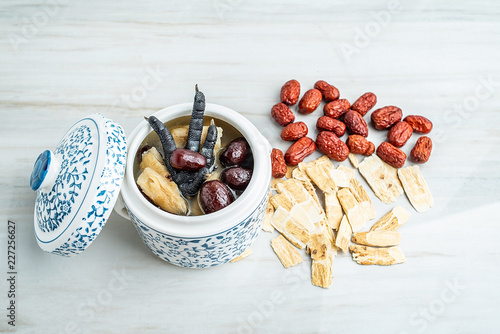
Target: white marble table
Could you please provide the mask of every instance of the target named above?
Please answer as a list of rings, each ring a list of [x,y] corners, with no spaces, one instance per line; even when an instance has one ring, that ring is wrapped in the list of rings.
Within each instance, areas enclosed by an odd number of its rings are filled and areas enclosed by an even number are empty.
[[[116,2],[55,0],[23,2],[4,0],[0,6],[0,110],[1,114],[0,249],[0,331],[26,333],[373,333],[492,333],[500,331],[500,264],[498,211],[500,207],[500,131],[500,5],[493,1],[417,1],[305,2],[295,1],[138,1]],[[319,79],[332,81],[351,102],[367,90],[378,94],[378,106],[393,104],[401,107],[406,114],[422,114],[434,120],[435,130],[430,134],[436,146],[429,163],[422,167],[435,199],[435,208],[419,215],[402,195],[397,202],[412,212],[411,220],[400,230],[407,263],[391,267],[359,266],[343,253],[335,259],[333,286],[327,290],[311,286],[309,261],[285,271],[268,244],[274,235],[262,232],[253,246],[253,255],[240,262],[202,271],[182,269],[165,263],[150,253],[130,222],[113,213],[100,236],[84,254],[68,259],[44,253],[38,248],[33,235],[33,206],[35,195],[28,186],[32,165],[39,152],[54,146],[73,122],[95,111],[117,121],[130,133],[142,117],[163,107],[192,100],[194,83],[199,83],[210,102],[231,107],[249,118],[276,147],[287,148],[279,138],[279,127],[270,120],[269,109],[277,101],[280,86],[288,79],[297,78],[305,89]],[[17,223],[16,328],[7,325],[7,219]],[[381,203],[369,190],[379,218],[392,207]],[[379,144],[384,134],[372,131],[368,138]],[[314,130],[316,116],[300,117]],[[404,149],[409,151],[416,137]]]

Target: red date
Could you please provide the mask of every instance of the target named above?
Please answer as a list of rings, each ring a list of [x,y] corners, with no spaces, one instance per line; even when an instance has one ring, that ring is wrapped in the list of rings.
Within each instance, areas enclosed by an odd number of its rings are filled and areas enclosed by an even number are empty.
[[[221,180],[226,184],[232,189],[241,191],[246,189],[251,179],[253,170],[242,167],[231,167],[224,170],[221,175]]]
[[[241,137],[233,140],[229,144],[221,153],[219,157],[220,161],[223,165],[227,167],[232,166],[239,166],[243,164],[245,160],[250,154],[250,148],[245,138]]]
[[[172,153],[170,158],[170,162],[171,166],[175,168],[180,170],[193,171],[197,171],[202,168],[206,166],[206,157],[197,152],[182,148],[176,148]]]
[[[230,190],[226,184],[219,180],[210,180],[212,181],[205,182],[202,186],[199,193],[201,206],[205,214],[209,214],[220,210],[226,207],[232,203],[235,199],[233,194]]]

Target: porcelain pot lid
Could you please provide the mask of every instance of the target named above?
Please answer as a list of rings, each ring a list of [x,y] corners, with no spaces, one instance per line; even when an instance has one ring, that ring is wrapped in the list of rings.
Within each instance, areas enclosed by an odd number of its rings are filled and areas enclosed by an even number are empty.
[[[120,187],[124,177],[126,157],[126,139],[122,127],[99,114],[93,114],[75,123],[61,140],[54,151],[44,151],[36,160],[29,184],[37,193],[34,215],[34,229],[38,244],[44,251],[64,256],[71,256],[81,253],[92,243],[106,222],[120,193]]]

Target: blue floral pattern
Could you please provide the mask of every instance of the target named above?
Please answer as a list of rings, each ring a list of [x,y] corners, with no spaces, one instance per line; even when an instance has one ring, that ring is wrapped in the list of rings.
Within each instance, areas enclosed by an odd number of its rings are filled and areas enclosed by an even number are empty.
[[[116,124],[106,120],[107,136],[106,164],[101,176],[101,181],[97,190],[97,195],[94,203],[83,219],[84,225],[76,229],[64,244],[53,251],[52,253],[65,256],[71,256],[84,251],[100,232],[111,212],[117,198],[123,178],[125,170],[126,150],[126,144],[125,135],[122,128]]]
[[[204,268],[211,267],[223,264],[231,260],[239,255],[249,247],[257,236],[260,229],[269,194],[268,192],[262,199],[257,208],[245,219],[229,229],[214,235],[195,238],[188,238],[169,235],[150,228],[145,224],[127,208],[130,216],[138,232],[149,249],[156,255],[169,263],[188,268]]]
[[[44,232],[48,232],[53,231],[59,227],[64,219],[73,212],[72,208],[75,203],[75,199],[79,196],[80,191],[88,186],[87,180],[89,175],[89,170],[87,166],[92,160],[97,160],[93,156],[93,143],[91,139],[91,129],[86,125],[81,125],[70,134],[63,139],[56,149],[54,153],[61,157],[61,170],[51,190],[46,192],[39,192],[35,206],[35,214],[39,229]]]
[[[96,192],[91,191],[95,197],[92,206],[78,216],[82,220],[75,222],[74,230],[63,244],[50,252],[54,254],[65,256],[72,256],[85,250],[101,231],[110,214],[118,196],[125,171],[126,151],[126,139],[123,129],[118,125],[107,119],[105,123],[106,133],[106,161],[100,177]],[[58,146],[56,152],[64,157],[61,164],[61,174],[56,181],[54,187],[60,182],[59,189],[70,189],[62,202],[53,208],[45,206],[45,210],[57,211],[57,213],[47,212],[48,216],[60,215],[59,211],[66,210],[70,212],[81,189],[77,181],[87,178],[91,167],[87,167],[90,156],[85,149],[88,145],[93,145],[87,133],[85,126],[80,127]],[[84,198],[77,198],[77,202],[83,202]],[[79,164],[79,169],[75,166]],[[79,174],[79,178],[74,177]],[[64,171],[68,170],[69,174]]]

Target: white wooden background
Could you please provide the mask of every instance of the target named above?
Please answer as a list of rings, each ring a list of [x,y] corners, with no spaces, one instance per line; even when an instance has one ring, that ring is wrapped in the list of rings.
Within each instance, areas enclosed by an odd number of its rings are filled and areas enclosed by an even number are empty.
[[[500,164],[500,3],[496,1],[313,1],[254,1],[232,0],[190,1],[138,1],[2,0],[0,4],[0,174],[0,311],[0,330],[24,333],[278,333],[492,333],[499,330],[500,294],[499,210]],[[378,106],[399,105],[406,114],[422,114],[434,120],[435,130],[431,133],[435,146],[430,162],[422,168],[435,198],[435,207],[427,213],[417,214],[402,195],[397,202],[412,211],[412,219],[400,230],[407,263],[393,267],[358,266],[344,253],[335,259],[333,287],[325,291],[310,284],[308,260],[293,269],[284,270],[268,244],[274,235],[262,232],[253,246],[253,254],[243,261],[203,271],[187,270],[164,263],[150,253],[129,221],[113,214],[98,239],[84,254],[68,260],[40,251],[33,235],[33,206],[35,195],[29,188],[29,177],[34,160],[43,149],[53,148],[71,124],[90,113],[99,112],[119,122],[129,134],[143,117],[163,107],[192,100],[194,83],[198,83],[210,102],[228,106],[248,117],[276,147],[287,148],[279,138],[279,127],[270,119],[269,110],[278,100],[280,85],[292,78],[300,80],[304,92],[320,78],[335,84],[351,102],[368,90],[378,94]],[[8,218],[17,223],[17,327],[7,326],[6,242]],[[369,189],[379,218],[392,207],[380,203]],[[308,122],[313,138],[316,114],[297,118]],[[369,139],[382,142],[384,133],[371,131]],[[404,147],[408,154],[417,136]]]

